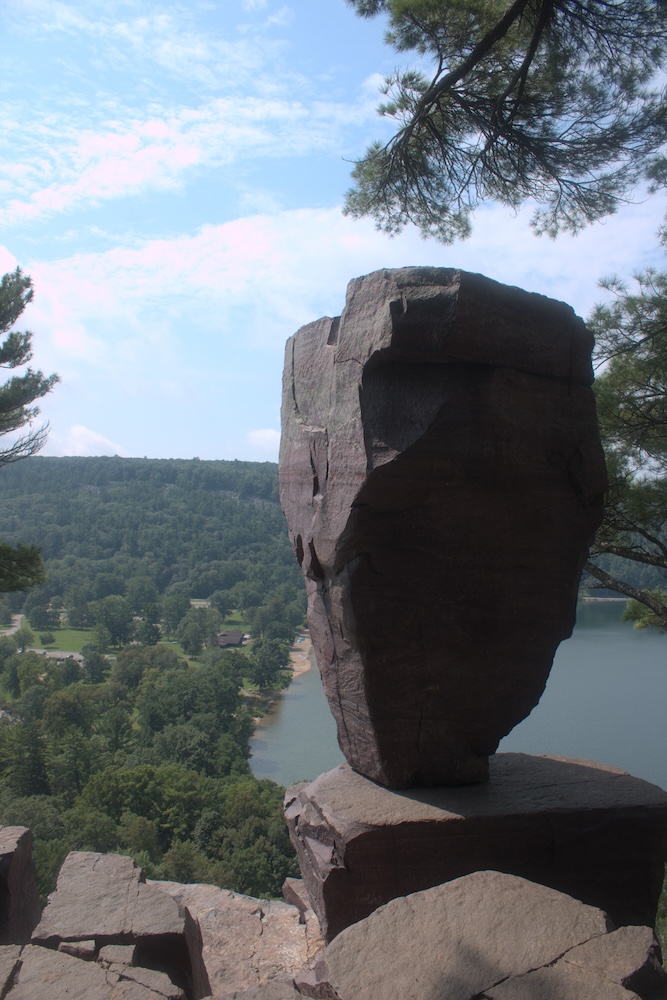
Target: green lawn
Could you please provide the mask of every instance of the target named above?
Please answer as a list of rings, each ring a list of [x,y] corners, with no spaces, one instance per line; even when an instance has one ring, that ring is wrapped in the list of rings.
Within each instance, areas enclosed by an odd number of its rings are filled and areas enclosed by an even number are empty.
[[[242,612],[236,610],[231,612],[225,618],[222,630],[227,630],[235,628],[239,628],[245,633],[249,633],[251,630],[249,622],[243,617]]]
[[[32,629],[35,636],[34,648],[42,649],[57,650],[65,652],[80,652],[83,645],[90,642],[92,638],[92,630],[88,629],[74,630],[76,629],[66,629],[38,630]],[[47,634],[47,631],[54,635],[55,642],[47,646],[43,645],[40,640],[40,634]]]

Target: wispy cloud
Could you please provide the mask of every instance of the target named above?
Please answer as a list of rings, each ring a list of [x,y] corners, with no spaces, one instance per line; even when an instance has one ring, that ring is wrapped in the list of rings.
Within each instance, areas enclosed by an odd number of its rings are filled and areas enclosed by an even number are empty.
[[[54,348],[61,356],[113,366],[119,344],[141,340],[150,352],[158,346],[164,355],[181,335],[178,326],[183,316],[203,329],[214,331],[217,341],[233,343],[238,334],[237,317],[243,311],[244,347],[261,351],[268,346],[279,347],[297,327],[323,314],[341,312],[346,284],[352,277],[378,268],[422,264],[461,267],[568,301],[584,315],[600,296],[596,279],[614,272],[623,275],[660,258],[654,234],[655,206],[646,204],[611,219],[606,226],[591,227],[577,238],[564,237],[556,243],[532,236],[528,224],[528,210],[513,220],[506,210],[493,207],[479,211],[472,239],[450,248],[423,242],[413,229],[393,240],[375,231],[370,222],[347,219],[337,209],[305,209],[249,216],[170,239],[147,240],[97,253],[80,253],[65,259],[28,265],[36,287],[36,303],[30,307],[33,325],[50,330]]]
[[[275,453],[284,341],[301,325],[322,316],[341,312],[348,280],[378,268],[422,264],[464,268],[569,302],[584,317],[601,294],[596,285],[598,277],[614,272],[624,276],[651,262],[663,264],[654,237],[656,206],[647,203],[571,239],[567,237],[555,243],[531,236],[526,212],[513,219],[508,212],[493,207],[479,212],[472,240],[449,248],[424,243],[413,229],[391,241],[368,222],[344,218],[338,209],[305,209],[250,216],[169,239],[153,239],[96,253],[81,253],[55,261],[24,261],[34,280],[36,296],[25,315],[25,325],[36,332],[36,358],[44,371],[59,371],[64,383],[45,401],[43,411],[53,426],[53,447],[97,449],[103,445],[80,432],[72,437],[70,427],[89,426],[92,412],[110,451],[122,453],[120,441],[135,454],[155,453],[154,439],[167,440],[163,454],[271,458]],[[13,267],[14,258],[0,247],[0,266]],[[201,427],[216,428],[207,447]]]
[[[134,116],[102,122],[97,128],[73,127],[71,117],[39,122],[24,151],[14,149],[17,160],[0,165],[0,183],[5,195],[5,208],[0,210],[0,223],[6,226],[68,211],[76,207],[150,191],[180,187],[193,173],[221,169],[239,160],[301,156],[320,151],[338,152],[345,125],[355,124],[367,114],[365,106],[318,102],[310,107],[298,101],[265,100],[248,96],[244,99],[217,98],[195,108],[167,109],[143,118]]]
[[[117,455],[127,457],[128,453],[123,447],[91,429],[81,424],[70,426],[64,433],[51,433],[43,453],[50,455],[90,456],[111,455]]]
[[[66,3],[61,0],[6,0],[7,12],[14,31],[37,38],[63,34],[85,46],[88,57],[98,61],[98,69],[123,70],[138,78],[148,66],[157,67],[171,77],[210,87],[232,86],[241,90],[252,75],[258,73],[270,57],[276,55],[276,42],[262,35],[232,38],[219,32],[206,32],[197,26],[196,12],[183,4],[171,4],[167,7],[153,3],[131,4],[139,11],[133,16],[125,3]]]

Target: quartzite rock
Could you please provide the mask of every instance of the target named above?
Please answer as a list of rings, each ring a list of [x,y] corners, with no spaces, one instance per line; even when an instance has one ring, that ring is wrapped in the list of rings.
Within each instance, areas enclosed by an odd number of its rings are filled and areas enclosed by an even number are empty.
[[[471,872],[487,869],[509,872],[559,890],[605,910],[617,924],[654,924],[667,853],[667,793],[654,785],[599,763],[504,753],[491,759],[491,781],[487,786],[399,791],[389,790],[355,773],[346,763],[309,783],[287,791],[286,818],[308,894],[326,940],[331,941],[342,929],[363,918],[393,898],[443,883]]]
[[[376,1000],[381,997],[409,1000],[561,1000],[636,1000],[638,995],[619,986],[619,979],[629,978],[648,961],[647,952],[656,948],[652,933],[625,943],[622,956],[616,958],[611,976],[599,967],[600,952],[594,947],[587,952],[585,942],[604,942],[610,927],[607,915],[568,896],[517,877],[486,870],[389,902],[365,919],[347,928],[329,945],[312,973],[296,979],[297,988],[306,996],[336,1000]],[[551,992],[541,992],[543,977],[551,984]],[[660,983],[656,977],[651,984],[652,991]]]
[[[186,908],[156,886],[146,884],[142,870],[128,857],[111,854],[103,855],[90,852],[72,852],[66,858],[59,873],[56,890],[51,896],[32,937],[34,944],[56,949],[61,943],[94,940],[98,948],[113,944],[134,944],[136,965],[164,971],[195,1000],[208,995],[210,991],[202,956],[201,932]],[[139,991],[139,983],[132,988]]]
[[[24,827],[0,827],[0,944],[21,944],[29,941],[33,930],[39,920],[41,911],[34,863],[32,857],[32,848],[33,836],[30,830]]]
[[[309,627],[342,750],[354,770],[391,787],[471,783],[487,779],[487,760],[503,737],[533,709],[543,691],[558,643],[572,632],[579,577],[588,546],[601,517],[605,476],[592,392],[591,337],[581,320],[564,304],[454,269],[407,268],[376,272],[351,282],[341,319],[322,319],[301,329],[287,344],[283,389],[280,491],[290,536],[307,582]]]
[[[210,885],[157,882],[153,884],[171,895],[191,912],[201,928],[204,960],[212,994],[218,1000],[240,996],[247,990],[263,988],[274,981],[292,980],[293,976],[305,967],[322,943],[315,918],[303,924],[298,908],[278,900],[261,900]],[[288,991],[289,987],[280,982],[276,990]]]

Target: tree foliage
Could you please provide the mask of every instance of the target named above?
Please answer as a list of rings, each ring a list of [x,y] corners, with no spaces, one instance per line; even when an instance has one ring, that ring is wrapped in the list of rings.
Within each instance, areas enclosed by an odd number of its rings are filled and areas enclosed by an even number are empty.
[[[32,427],[40,409],[33,403],[48,393],[60,379],[56,374],[46,376],[39,370],[28,367],[20,374],[12,375],[0,388],[0,436],[10,435],[10,442],[0,448],[0,467],[35,454],[44,444],[48,431],[48,424]],[[14,370],[27,364],[32,358],[32,333],[10,330],[33,297],[32,280],[17,268],[14,272],[5,274],[0,280],[0,335],[4,337],[0,346],[0,368]],[[45,577],[39,550],[33,545],[20,544],[14,547],[0,542],[0,593],[22,590],[44,581]]]
[[[151,877],[192,877],[243,892],[276,896],[286,875],[295,874],[295,861],[282,817],[282,790],[271,783],[254,781],[248,766],[255,702],[242,688],[255,666],[247,651],[223,650],[209,644],[210,635],[221,628],[221,614],[244,605],[267,640],[288,634],[304,615],[303,587],[277,500],[277,466],[254,463],[34,457],[5,469],[0,494],[0,518],[13,540],[29,530],[44,551],[48,579],[26,597],[12,594],[7,604],[40,622],[62,617],[90,629],[90,641],[82,648],[83,664],[16,652],[35,642],[29,628],[0,638],[0,822],[40,821],[35,849],[42,895],[52,890],[57,869],[68,850],[82,848],[130,852]],[[192,666],[169,645],[126,644],[109,659],[103,653],[110,642],[124,642],[132,629],[151,644],[160,619],[169,635],[192,624],[208,646]],[[190,597],[216,595],[213,608],[192,607]]]
[[[426,235],[447,243],[470,234],[470,214],[481,201],[494,200],[516,209],[528,199],[538,202],[532,223],[538,232],[576,231],[614,211],[642,177],[661,184],[667,171],[661,148],[667,139],[667,107],[660,94],[659,73],[665,69],[667,46],[667,8],[661,0],[625,0],[620,4],[595,0],[473,0],[347,0],[361,17],[388,16],[387,41],[400,52],[413,51],[420,57],[420,68],[397,71],[386,79],[379,114],[395,123],[396,131],[388,141],[374,143],[353,170],[355,185],[348,194],[345,211],[357,217],[371,215],[380,229],[395,234],[411,221]]]
[[[33,653],[18,654],[9,636],[1,650],[0,700],[8,709],[0,719],[0,824],[29,824],[37,838],[35,852],[42,895],[53,889],[56,871],[68,849],[130,852],[152,878],[192,878],[259,895],[278,895],[285,876],[295,873],[295,861],[282,816],[282,790],[271,782],[254,780],[247,766],[253,715],[245,704],[239,681],[250,665],[242,652],[210,650],[204,663],[190,666],[168,647],[129,647],[121,651],[113,668],[86,669],[73,662],[57,665]]]
[[[604,366],[596,383],[599,422],[606,451],[610,482],[603,525],[598,533],[592,558],[586,568],[597,584],[617,591],[633,599],[627,613],[637,626],[656,625],[667,630],[667,445],[667,274],[651,269],[637,275],[631,287],[616,279],[605,284],[614,293],[611,303],[597,308],[589,321],[596,336],[597,362]],[[632,565],[652,569],[652,579],[665,580],[664,587],[641,586],[628,579],[628,570]]]

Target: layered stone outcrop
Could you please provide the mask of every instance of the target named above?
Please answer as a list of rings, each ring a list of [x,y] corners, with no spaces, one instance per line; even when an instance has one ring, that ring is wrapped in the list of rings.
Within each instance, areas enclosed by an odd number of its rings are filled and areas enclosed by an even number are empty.
[[[238,997],[255,996],[278,997],[289,988],[292,978],[307,966],[323,944],[313,912],[278,900],[261,900],[210,885],[155,882],[150,883],[168,894],[189,911],[200,927],[203,947],[202,954],[212,994],[218,1000],[233,1000]]]
[[[92,984],[88,995],[113,998],[149,996],[141,990],[184,1000],[197,1000],[210,994],[210,987],[202,956],[201,932],[188,910],[159,888],[147,885],[142,871],[128,856],[72,851],[63,862],[56,887],[32,936],[32,948],[21,955],[16,987],[12,991],[12,1000],[19,1000],[25,987],[25,997],[43,975],[68,975],[75,983],[80,975],[105,986],[106,992],[95,993]],[[83,962],[94,963],[84,972],[81,967]],[[60,954],[43,955],[46,949]]]
[[[607,766],[591,762],[505,753],[491,759],[491,781],[485,786],[398,791],[385,788],[355,773],[346,763],[309,783],[287,791],[286,818],[308,895],[327,941],[392,899],[487,868],[511,873],[569,894],[608,913],[616,925],[637,924],[654,925],[667,854],[667,793],[654,785]]]
[[[600,519],[605,476],[591,387],[591,336],[568,306],[453,269],[407,268],[373,273],[350,283],[342,317],[310,323],[288,341],[284,374],[280,490],[290,536],[307,582],[310,631],[342,750],[355,771],[391,787],[462,784],[485,780],[497,742],[531,711],[543,691],[558,643],[573,630],[578,580],[588,545]]]
[[[328,946],[312,972],[297,978],[296,986],[303,995],[330,1000],[376,1000],[379,996],[404,1000],[583,1000],[632,1000],[662,996],[667,983],[653,933],[648,927],[627,927],[616,931],[605,913],[558,892],[507,874],[484,870],[440,886],[393,900],[365,919],[347,928]]]

